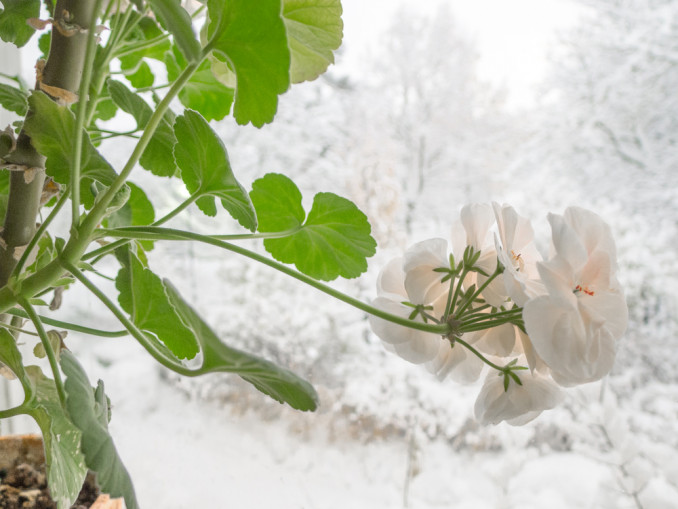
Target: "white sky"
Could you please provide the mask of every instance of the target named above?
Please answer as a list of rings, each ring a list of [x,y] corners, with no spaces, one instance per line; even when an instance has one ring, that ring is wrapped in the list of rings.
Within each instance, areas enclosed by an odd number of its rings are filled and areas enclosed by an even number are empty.
[[[518,103],[530,103],[531,88],[544,73],[549,44],[556,40],[557,31],[573,24],[576,20],[579,11],[570,0],[343,0],[345,29],[344,38],[348,58],[352,59],[378,44],[377,36],[387,27],[393,14],[400,5],[410,6],[424,12],[434,12],[441,2],[446,2],[459,22],[478,43],[481,54],[479,73],[484,77],[509,86],[512,101]]]

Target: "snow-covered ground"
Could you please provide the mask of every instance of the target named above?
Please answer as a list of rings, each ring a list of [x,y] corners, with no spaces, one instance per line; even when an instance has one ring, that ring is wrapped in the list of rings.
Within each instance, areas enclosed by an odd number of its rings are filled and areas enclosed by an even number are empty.
[[[509,508],[675,509],[678,505],[678,384],[673,357],[678,346],[678,208],[675,172],[624,166],[609,139],[586,145],[592,134],[581,127],[586,111],[567,103],[547,122],[534,111],[506,117],[493,107],[502,103],[480,82],[454,93],[415,97],[409,109],[396,102],[405,85],[388,73],[399,66],[434,83],[454,82],[474,65],[462,59],[444,70],[456,77],[436,76],[437,60],[421,71],[409,69],[413,61],[396,53],[381,55],[380,77],[362,81],[345,76],[339,65],[327,80],[289,92],[281,100],[279,123],[260,131],[219,124],[237,176],[246,187],[267,171],[288,171],[308,200],[315,191],[333,190],[354,199],[371,217],[381,248],[360,280],[332,283],[353,296],[372,299],[377,270],[411,242],[434,236],[445,237],[462,204],[476,200],[507,201],[533,220],[543,248],[549,247],[545,211],[561,212],[570,203],[592,208],[610,222],[619,246],[620,271],[631,313],[629,330],[620,342],[616,368],[605,381],[570,390],[563,405],[523,427],[478,427],[471,415],[478,387],[439,382],[424,370],[385,352],[378,339],[368,332],[364,315],[273,271],[222,252],[184,244],[160,245],[149,255],[152,270],[170,279],[226,342],[277,361],[311,380],[321,397],[317,414],[297,413],[267,399],[232,375],[184,381],[160,369],[132,339],[96,339],[70,334],[66,342],[84,363],[93,382],[101,377],[113,404],[112,434],[135,483],[142,507],[170,509],[207,508],[280,509]],[[65,295],[63,318],[112,330],[121,328],[87,292],[76,286]],[[196,230],[225,232],[234,224],[224,215],[208,223],[195,208],[175,224]],[[179,185],[174,196],[149,193],[162,214],[182,199]],[[647,167],[672,155],[672,140],[658,139],[667,146],[647,156]],[[559,130],[548,140],[546,134],[564,124],[582,137],[572,141]],[[118,141],[109,157],[119,168],[124,146]],[[419,57],[446,41],[432,38]],[[150,192],[154,185],[133,175]],[[25,421],[16,421],[17,430],[31,426]],[[606,104],[614,121],[615,104]]]

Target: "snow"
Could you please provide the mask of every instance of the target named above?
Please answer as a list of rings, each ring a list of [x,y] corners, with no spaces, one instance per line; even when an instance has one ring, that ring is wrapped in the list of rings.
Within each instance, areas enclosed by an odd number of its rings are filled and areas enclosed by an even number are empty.
[[[366,65],[379,71],[365,80],[338,64],[319,82],[299,86],[282,97],[277,123],[260,130],[236,127],[227,121],[215,126],[225,140],[235,173],[245,187],[268,170],[289,173],[309,201],[314,192],[331,190],[354,200],[369,214],[380,249],[364,278],[331,284],[356,298],[372,299],[379,267],[411,243],[432,236],[446,237],[462,204],[480,199],[507,202],[532,220],[543,250],[550,248],[546,211],[561,213],[567,205],[585,205],[609,221],[617,240],[621,275],[630,309],[630,327],[621,342],[614,373],[604,381],[568,391],[565,404],[523,427],[480,427],[471,416],[479,386],[441,383],[423,369],[386,352],[367,327],[364,315],[272,270],[215,249],[183,243],[159,244],[149,257],[152,270],[171,280],[228,344],[260,354],[307,377],[317,389],[322,402],[317,414],[297,413],[266,398],[234,376],[218,375],[186,380],[160,369],[132,339],[96,339],[70,334],[66,340],[94,380],[102,378],[113,405],[112,434],[135,483],[142,507],[173,509],[207,507],[323,509],[346,508],[618,508],[669,509],[678,505],[678,382],[673,361],[678,343],[678,205],[673,140],[677,105],[675,72],[660,74],[640,52],[609,50],[624,42],[625,32],[601,15],[558,51],[572,51],[551,71],[547,94],[535,109],[507,112],[502,89],[477,78],[475,49],[427,18],[406,17],[432,29],[412,33],[406,59],[398,48],[365,53]],[[111,330],[120,328],[103,307],[77,285],[65,295],[63,318]],[[208,221],[194,207],[172,224],[197,231],[226,233],[237,229],[226,213]],[[161,216],[187,195],[177,182],[167,194],[150,193]],[[597,114],[619,131],[617,146],[593,124]],[[430,56],[433,47],[468,52],[442,63]],[[646,38],[667,32],[648,33],[625,9],[620,18]],[[161,180],[136,172],[132,178],[149,191]],[[125,146],[119,141],[107,152],[119,168]],[[647,0],[640,20],[661,21]],[[645,170],[619,156],[620,148],[644,162]],[[426,77],[424,93],[407,80],[408,76]],[[592,63],[573,58],[582,46]],[[669,47],[660,38],[642,48]],[[114,266],[102,264],[101,271],[114,276]],[[111,283],[97,279],[98,286],[111,290]],[[633,132],[646,139],[641,150]],[[16,429],[27,429],[27,421],[16,421]],[[610,2],[599,0],[588,4],[609,7]]]

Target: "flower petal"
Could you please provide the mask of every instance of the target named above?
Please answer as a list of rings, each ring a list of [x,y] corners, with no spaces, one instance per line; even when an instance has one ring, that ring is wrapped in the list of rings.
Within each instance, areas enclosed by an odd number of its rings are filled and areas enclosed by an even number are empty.
[[[456,382],[464,384],[469,384],[475,382],[479,377],[485,364],[478,357],[467,350],[462,345],[456,344],[453,348],[448,341],[442,341],[440,347],[439,351],[435,358],[428,362],[426,366],[440,381],[444,380],[448,375]]]
[[[404,274],[404,285],[410,302],[414,304],[430,304],[448,291],[449,284],[442,284],[441,280],[444,274],[433,270],[437,268],[449,267],[449,261],[447,253],[447,240],[439,238],[435,238],[420,242],[408,248],[404,256],[403,270]]]
[[[514,371],[523,384],[519,385],[512,380],[509,384],[508,390],[504,390],[504,376],[495,372],[489,373],[478,397],[474,408],[476,419],[482,424],[497,424],[502,421],[515,425],[522,425],[538,416],[542,411],[553,408],[562,400],[562,393],[553,381],[544,376],[527,373],[523,371]]]
[[[403,283],[404,279],[404,273],[402,268],[403,264],[403,257],[398,257],[389,261],[381,270],[377,280],[377,290],[378,296],[387,293],[401,295],[405,301],[406,300],[407,294]]]

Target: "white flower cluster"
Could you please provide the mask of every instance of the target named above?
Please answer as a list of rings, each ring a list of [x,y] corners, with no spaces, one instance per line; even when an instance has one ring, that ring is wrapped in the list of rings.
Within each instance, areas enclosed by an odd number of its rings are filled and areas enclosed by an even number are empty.
[[[475,405],[476,418],[482,423],[524,424],[559,403],[563,394],[558,386],[568,387],[598,380],[609,373],[613,365],[617,342],[626,328],[628,312],[622,289],[616,277],[616,250],[609,226],[597,215],[583,208],[569,207],[563,215],[548,214],[552,232],[552,253],[545,261],[535,247],[533,230],[528,220],[518,215],[511,206],[470,204],[462,209],[460,222],[453,228],[451,255],[446,239],[434,238],[414,245],[383,268],[377,283],[378,295],[372,306],[391,315],[423,324],[419,329],[402,326],[382,317],[370,316],[371,327],[389,349],[410,362],[424,364],[442,380],[448,376],[464,384],[478,380],[486,366],[490,368]]]

